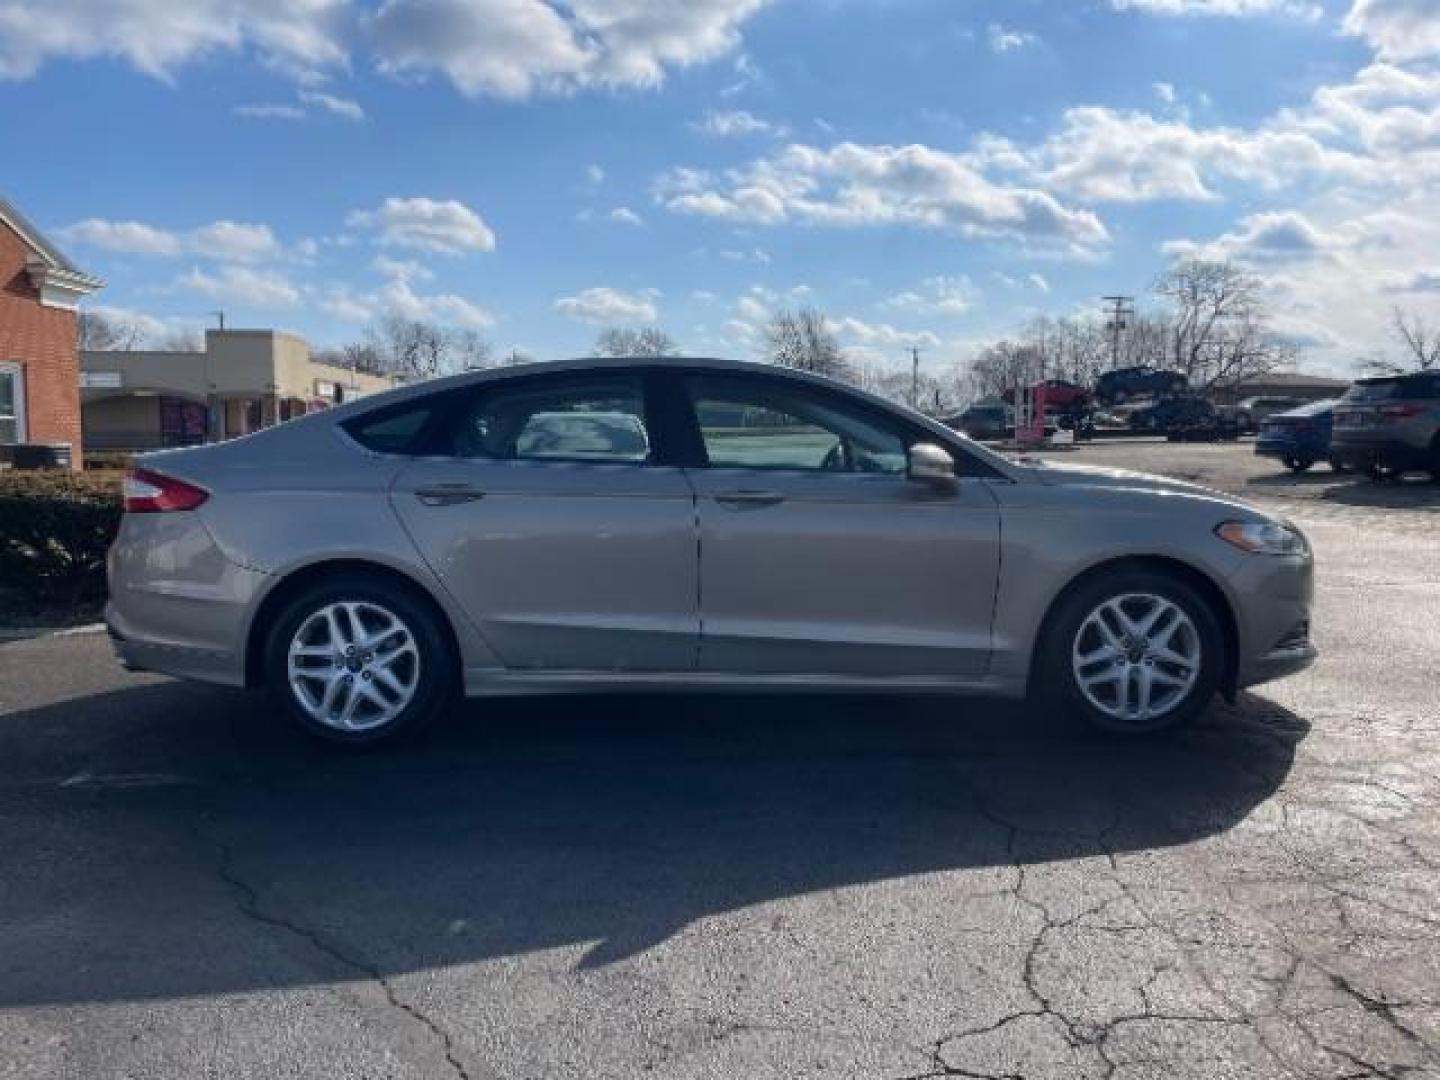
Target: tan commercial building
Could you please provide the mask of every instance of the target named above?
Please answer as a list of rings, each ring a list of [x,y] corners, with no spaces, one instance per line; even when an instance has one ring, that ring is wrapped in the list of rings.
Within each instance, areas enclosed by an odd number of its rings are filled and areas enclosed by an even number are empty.
[[[203,352],[136,351],[85,351],[80,356],[81,408],[86,449],[134,451],[228,439],[394,386],[396,379],[357,372],[312,359],[307,341],[293,334],[270,330],[208,330]]]

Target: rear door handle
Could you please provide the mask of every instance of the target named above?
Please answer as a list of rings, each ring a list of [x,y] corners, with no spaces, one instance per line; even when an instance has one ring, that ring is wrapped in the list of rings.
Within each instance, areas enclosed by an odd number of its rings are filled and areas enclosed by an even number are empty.
[[[738,490],[715,494],[715,501],[728,509],[739,510],[757,509],[779,505],[785,501],[786,496],[780,492],[765,491]]]
[[[453,484],[440,484],[416,489],[415,495],[422,504],[432,507],[441,507],[457,505],[480,500],[484,497],[484,492],[466,483],[457,483]]]

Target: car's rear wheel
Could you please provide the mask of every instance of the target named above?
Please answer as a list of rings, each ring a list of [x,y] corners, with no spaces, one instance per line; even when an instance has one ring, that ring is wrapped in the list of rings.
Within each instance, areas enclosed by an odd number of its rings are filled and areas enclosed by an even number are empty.
[[[1344,473],[1349,471],[1349,466],[1341,459],[1337,457],[1329,457],[1328,462],[1332,470],[1338,473]]]
[[[1302,473],[1309,470],[1314,464],[1314,460],[1296,456],[1291,456],[1284,459],[1284,464],[1293,472],[1297,473]]]
[[[1102,731],[1126,735],[1146,735],[1180,727],[1202,714],[1219,687],[1224,657],[1224,635],[1218,616],[1204,596],[1177,577],[1157,571],[1138,569],[1117,571],[1086,582],[1066,597],[1053,615],[1036,664],[1043,690],[1052,705]]]
[[[352,745],[371,745],[413,735],[443,711],[453,698],[454,668],[447,640],[431,608],[408,589],[388,581],[349,575],[317,583],[292,599],[272,625],[266,652],[266,685],[272,697],[289,718],[307,732],[328,741]]]

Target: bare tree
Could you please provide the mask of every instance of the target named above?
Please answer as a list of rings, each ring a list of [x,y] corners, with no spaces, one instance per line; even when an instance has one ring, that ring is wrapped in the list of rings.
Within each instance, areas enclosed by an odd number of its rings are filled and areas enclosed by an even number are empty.
[[[392,313],[384,316],[367,330],[367,339],[379,355],[382,368],[389,373],[412,379],[430,379],[449,372],[455,367],[455,352],[452,347],[450,334],[440,325]]]
[[[204,335],[201,330],[193,329],[174,329],[167,333],[156,345],[157,350],[171,352],[198,353],[204,353],[206,348]]]
[[[1169,304],[1166,366],[1185,375],[1196,389],[1232,385],[1294,363],[1299,351],[1295,345],[1269,329],[1260,280],[1229,263],[1193,259],[1179,262],[1157,280],[1154,292]]]
[[[147,336],[144,329],[138,321],[83,308],[77,315],[78,348],[82,351],[120,351],[137,349]]]
[[[984,348],[971,364],[966,381],[967,396],[973,399],[996,398],[1008,399],[1012,392],[1018,388],[1030,385],[1041,379],[1043,354],[1033,344],[1004,340]]]
[[[451,346],[454,352],[456,361],[461,370],[470,371],[479,370],[493,366],[493,350],[489,341],[475,329],[461,329],[451,332]]]
[[[598,336],[594,346],[595,355],[601,357],[638,357],[659,359],[679,355],[679,348],[675,341],[662,329],[656,326],[638,329],[609,328]]]
[[[765,330],[768,359],[777,365],[840,379],[853,378],[854,368],[842,349],[825,316],[815,308],[806,307],[793,312],[785,308],[775,312]]]
[[[1392,312],[1391,333],[1404,350],[1404,357],[1398,363],[1382,356],[1371,360],[1364,365],[1369,370],[1387,374],[1402,374],[1414,371],[1428,371],[1440,367],[1440,330],[1431,327],[1422,315],[1395,306]]]

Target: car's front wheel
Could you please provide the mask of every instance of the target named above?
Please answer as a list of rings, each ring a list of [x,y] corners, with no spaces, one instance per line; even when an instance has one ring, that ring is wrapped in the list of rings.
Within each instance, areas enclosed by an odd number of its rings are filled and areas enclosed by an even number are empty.
[[[1059,606],[1044,639],[1036,667],[1050,703],[1104,731],[1128,735],[1150,734],[1182,726],[1206,710],[1221,681],[1224,633],[1211,604],[1183,580],[1164,573],[1140,569],[1119,571],[1092,579],[1073,591]]]
[[[1292,472],[1301,473],[1308,471],[1314,463],[1312,459],[1296,456],[1289,456],[1284,459],[1284,463]]]
[[[455,672],[445,636],[432,609],[409,590],[383,579],[369,580],[357,575],[319,582],[294,597],[271,626],[266,655],[266,683],[271,696],[288,717],[309,733],[332,742],[354,745],[376,744],[412,734],[439,715],[451,700]]]

